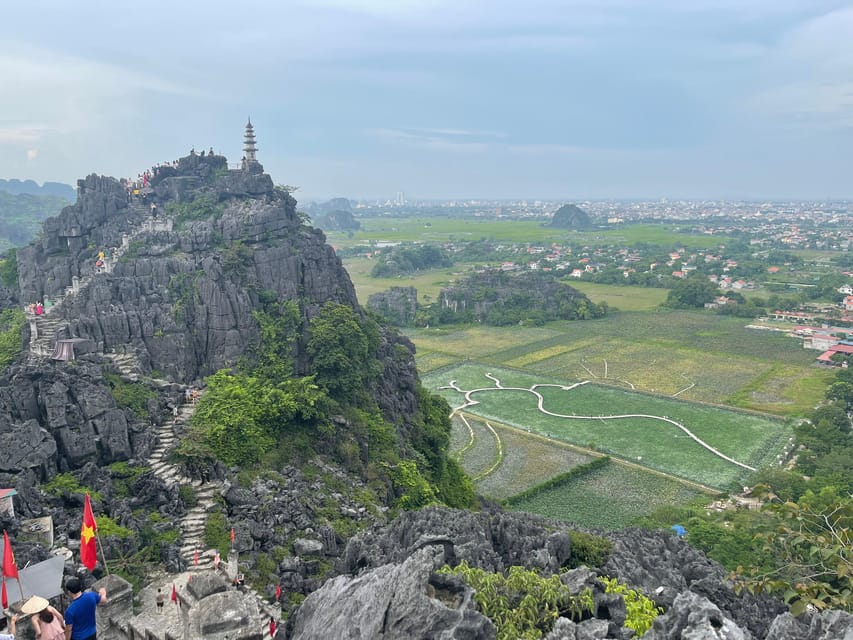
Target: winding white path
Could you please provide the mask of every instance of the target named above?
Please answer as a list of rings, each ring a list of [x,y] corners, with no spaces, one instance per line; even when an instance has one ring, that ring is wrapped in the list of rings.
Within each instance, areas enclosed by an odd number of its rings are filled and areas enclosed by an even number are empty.
[[[734,459],[721,452],[697,436],[681,423],[668,417],[645,414],[617,414],[594,416],[569,415],[552,412],[544,408],[544,398],[536,389],[540,387],[554,387],[569,391],[590,381],[582,381],[569,386],[556,384],[534,384],[530,388],[510,387],[504,387],[498,378],[487,372],[484,376],[493,381],[496,386],[469,390],[463,390],[457,385],[456,380],[451,380],[447,386],[441,388],[454,390],[464,394],[465,398],[465,404],[453,409],[451,416],[469,407],[479,404],[479,401],[472,399],[473,394],[482,392],[504,390],[523,391],[531,393],[537,397],[537,407],[539,411],[547,415],[560,418],[582,420],[612,420],[634,418],[642,418],[661,421],[675,426],[701,446],[716,456],[730,463],[750,471],[757,471],[755,468]]]

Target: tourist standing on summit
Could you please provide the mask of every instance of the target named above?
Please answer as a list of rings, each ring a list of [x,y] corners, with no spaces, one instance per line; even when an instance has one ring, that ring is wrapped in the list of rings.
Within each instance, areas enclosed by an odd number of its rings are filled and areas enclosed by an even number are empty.
[[[83,592],[80,578],[70,578],[67,582],[65,588],[72,601],[65,613],[65,621],[66,625],[65,634],[66,640],[96,640],[96,606],[107,602],[106,588],[101,588],[98,593],[90,591]]]

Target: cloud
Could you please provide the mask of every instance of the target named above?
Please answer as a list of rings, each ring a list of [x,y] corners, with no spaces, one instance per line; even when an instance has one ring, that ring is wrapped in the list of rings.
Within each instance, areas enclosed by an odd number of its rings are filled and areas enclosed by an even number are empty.
[[[766,78],[764,85],[747,103],[752,109],[763,114],[770,114],[787,119],[788,126],[826,129],[853,128],[853,48],[850,43],[853,32],[853,7],[834,11],[802,22],[785,34],[774,49],[770,51],[760,70]]]
[[[26,154],[27,156],[27,160],[30,161],[34,161],[38,156],[38,149],[33,148],[29,149],[28,149]]]

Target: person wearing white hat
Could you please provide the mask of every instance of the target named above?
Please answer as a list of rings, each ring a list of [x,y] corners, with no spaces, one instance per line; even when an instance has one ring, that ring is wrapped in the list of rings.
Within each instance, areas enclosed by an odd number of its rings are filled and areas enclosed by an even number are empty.
[[[32,622],[35,632],[37,640],[63,640],[65,636],[65,623],[62,615],[53,607],[49,603],[46,599],[40,596],[33,596],[24,603],[21,609],[22,613],[33,615]]]

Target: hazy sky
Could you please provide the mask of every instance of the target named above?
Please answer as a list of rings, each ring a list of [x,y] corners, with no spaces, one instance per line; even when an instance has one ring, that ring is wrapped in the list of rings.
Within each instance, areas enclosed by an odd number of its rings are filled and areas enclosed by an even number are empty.
[[[0,177],[72,182],[85,174],[135,175],[145,167],[211,145],[237,163],[247,114],[256,126],[260,159],[276,183],[300,186],[300,199],[338,196],[391,198],[400,190],[409,198],[780,197],[853,197],[853,1],[791,0],[324,0],[94,2],[90,0],[33,0],[0,5]]]

